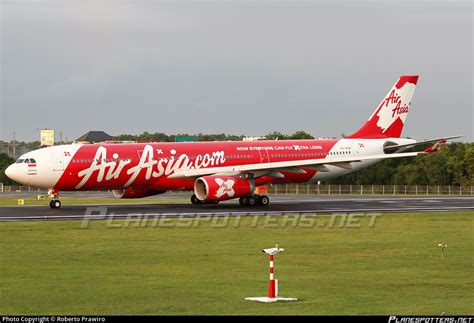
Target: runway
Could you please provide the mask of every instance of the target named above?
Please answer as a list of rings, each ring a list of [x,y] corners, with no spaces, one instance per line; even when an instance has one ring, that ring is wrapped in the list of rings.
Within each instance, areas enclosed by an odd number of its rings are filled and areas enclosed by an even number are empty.
[[[474,197],[380,197],[348,197],[271,195],[271,204],[266,207],[259,206],[255,207],[240,207],[236,201],[229,201],[215,205],[196,205],[180,203],[170,204],[136,204],[114,205],[91,205],[73,206],[63,205],[61,209],[50,209],[46,201],[44,206],[28,206],[0,207],[0,222],[32,221],[45,220],[82,220],[86,214],[91,219],[103,219],[107,217],[119,218],[147,217],[185,217],[208,216],[263,216],[267,215],[276,216],[288,214],[321,214],[344,213],[388,213],[411,212],[470,212],[474,214]]]

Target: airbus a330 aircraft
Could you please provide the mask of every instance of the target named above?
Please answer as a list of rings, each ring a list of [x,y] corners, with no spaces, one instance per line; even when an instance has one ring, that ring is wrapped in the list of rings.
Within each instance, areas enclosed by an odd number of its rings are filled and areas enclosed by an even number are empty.
[[[6,175],[17,183],[48,189],[51,197],[50,208],[60,208],[62,203],[58,200],[59,191],[101,190],[112,190],[117,198],[140,198],[163,193],[169,190],[194,190],[191,201],[194,204],[214,203],[239,197],[240,206],[269,205],[269,196],[253,194],[256,187],[273,183],[292,182],[312,182],[338,177],[367,167],[384,159],[416,156],[420,154],[437,151],[449,139],[458,137],[448,137],[418,142],[414,140],[400,138],[419,76],[401,76],[364,125],[352,135],[341,139],[283,140],[241,142],[139,143],[111,143],[62,145],[39,149],[25,154],[6,170]],[[417,144],[436,143],[425,151],[402,153]]]

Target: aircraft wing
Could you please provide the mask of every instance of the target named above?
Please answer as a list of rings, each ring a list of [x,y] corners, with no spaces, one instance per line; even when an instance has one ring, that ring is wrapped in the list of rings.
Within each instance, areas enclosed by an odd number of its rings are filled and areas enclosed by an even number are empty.
[[[196,169],[182,169],[169,176],[169,178],[191,179],[207,175],[222,174],[231,174],[235,175],[247,173],[253,173],[256,178],[265,175],[275,177],[281,177],[278,171],[290,172],[303,174],[307,172],[302,168],[312,169],[320,171],[327,171],[326,165],[330,165],[346,169],[352,169],[352,163],[373,160],[378,160],[394,158],[411,157],[426,153],[424,152],[411,152],[407,153],[400,153],[376,155],[362,156],[332,157],[321,159],[298,160],[252,164]]]

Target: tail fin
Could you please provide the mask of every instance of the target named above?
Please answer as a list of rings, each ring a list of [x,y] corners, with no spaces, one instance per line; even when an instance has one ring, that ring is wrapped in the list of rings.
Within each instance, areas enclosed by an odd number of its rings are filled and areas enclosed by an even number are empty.
[[[395,138],[400,138],[409,109],[418,79],[418,76],[401,76],[396,84],[392,88],[366,123],[356,132],[347,138],[386,138],[390,137]]]

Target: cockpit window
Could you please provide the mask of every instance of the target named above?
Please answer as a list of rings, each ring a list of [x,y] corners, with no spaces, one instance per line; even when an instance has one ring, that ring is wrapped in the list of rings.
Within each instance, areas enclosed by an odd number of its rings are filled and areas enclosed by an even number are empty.
[[[17,160],[16,163],[29,163],[36,164],[36,160],[33,158],[29,158],[23,159],[25,158],[21,158]]]

